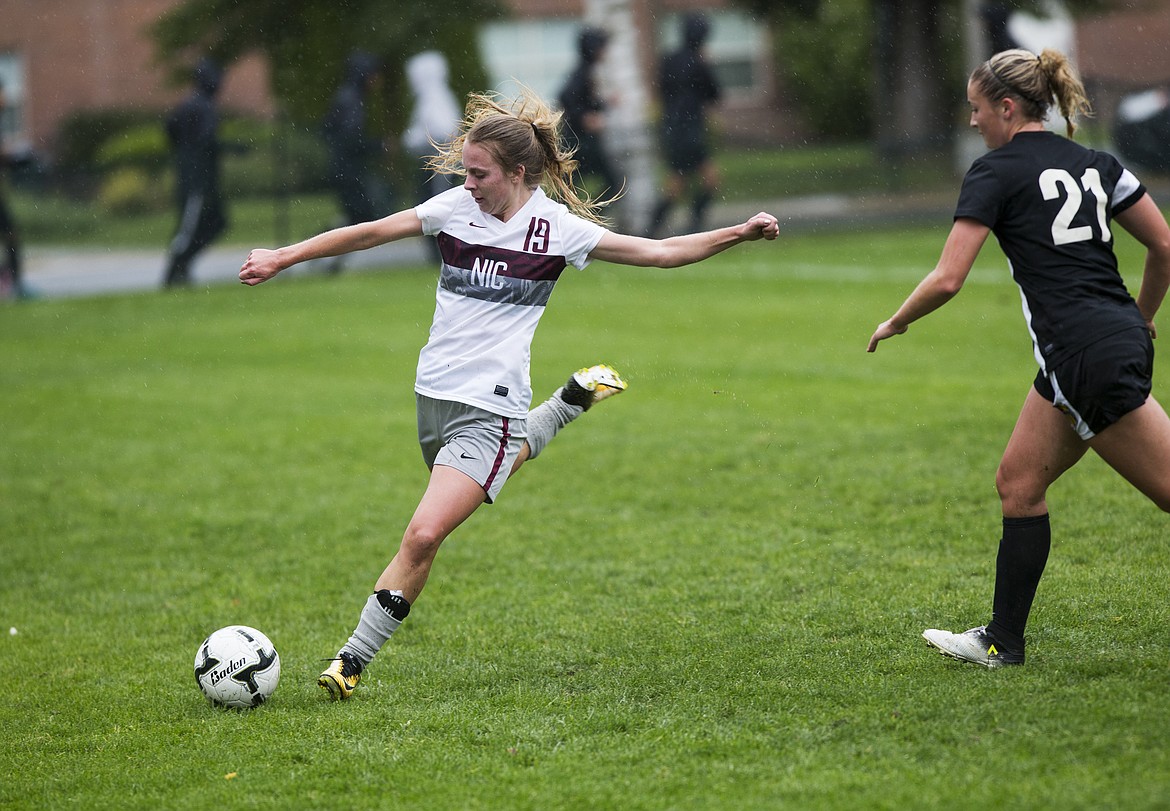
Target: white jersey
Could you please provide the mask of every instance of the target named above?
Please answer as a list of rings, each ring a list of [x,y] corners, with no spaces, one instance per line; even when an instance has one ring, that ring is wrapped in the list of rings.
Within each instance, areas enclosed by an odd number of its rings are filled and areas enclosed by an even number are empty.
[[[582,269],[589,263],[588,255],[606,232],[603,227],[578,217],[537,188],[524,206],[505,223],[481,211],[469,192],[457,186],[415,207],[426,235],[437,235],[442,262],[437,288],[436,307],[428,341],[419,355],[415,391],[430,398],[462,402],[505,417],[526,417],[531,403],[530,352],[533,336],[557,280],[567,264]]]

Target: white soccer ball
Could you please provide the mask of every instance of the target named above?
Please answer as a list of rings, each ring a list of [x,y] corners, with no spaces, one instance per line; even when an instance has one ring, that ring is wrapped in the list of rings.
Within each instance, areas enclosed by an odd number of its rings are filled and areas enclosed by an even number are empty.
[[[272,643],[265,634],[249,626],[235,625],[219,629],[210,635],[198,648],[194,662],[194,675],[200,690],[214,705],[233,708],[249,708],[259,706],[272,695],[278,684],[280,672],[280,658]]]

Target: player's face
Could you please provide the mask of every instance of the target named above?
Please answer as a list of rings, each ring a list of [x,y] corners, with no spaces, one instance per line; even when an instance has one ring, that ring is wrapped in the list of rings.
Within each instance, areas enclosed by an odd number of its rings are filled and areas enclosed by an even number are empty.
[[[523,188],[521,173],[506,173],[488,150],[479,144],[472,142],[465,142],[462,155],[462,160],[466,177],[463,187],[471,193],[477,204],[484,213],[505,220],[519,208],[518,202]]]
[[[989,149],[995,149],[1007,143],[1010,139],[1010,133],[1007,126],[1007,122],[1003,114],[1002,105],[991,101],[979,91],[973,83],[969,82],[967,89],[967,96],[971,109],[970,126],[978,131]]]

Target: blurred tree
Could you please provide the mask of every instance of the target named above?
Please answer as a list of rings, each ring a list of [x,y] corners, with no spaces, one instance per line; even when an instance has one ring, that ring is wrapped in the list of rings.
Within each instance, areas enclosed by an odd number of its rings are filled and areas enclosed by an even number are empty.
[[[774,23],[775,63],[781,72],[782,83],[792,95],[811,134],[819,138],[851,140],[868,136],[872,131],[872,109],[868,101],[870,97],[872,34],[869,23],[869,0],[839,0],[819,6],[811,0],[794,0],[789,15]]]
[[[962,66],[962,20],[958,4],[940,4],[932,0],[872,0],[870,22],[874,37],[871,53],[871,108],[873,131],[879,152],[885,156],[899,159],[922,154],[943,154],[948,151],[952,136],[956,95]]]
[[[158,61],[168,68],[177,82],[185,82],[189,74],[186,66],[206,54],[226,65],[249,53],[262,53],[270,65],[273,92],[292,120],[319,121],[343,72],[348,53],[359,48],[380,56],[384,66],[384,81],[380,95],[384,109],[372,111],[372,126],[386,133],[402,129],[410,102],[404,79],[404,61],[409,57],[428,48],[442,51],[449,61],[453,89],[459,95],[485,86],[485,73],[476,48],[476,29],[480,22],[503,14],[500,0],[462,0],[457,14],[450,7],[427,0],[398,0],[389,7],[378,0],[185,0],[160,17],[152,30]]]
[[[775,63],[783,84],[793,96],[814,135],[832,138],[874,137],[884,155],[897,156],[944,148],[953,130],[955,83],[961,81],[965,68],[963,34],[971,14],[988,5],[1004,12],[1025,11],[1044,17],[1051,0],[1005,0],[993,3],[973,0],[733,0],[770,25],[776,47]],[[1063,0],[1063,5],[1075,15],[1097,12],[1109,7],[1109,0]]]
[[[737,0],[737,4],[763,17],[783,18],[790,19],[794,17],[798,19],[808,20],[813,18],[820,10],[822,0]]]
[[[476,46],[478,24],[503,14],[501,0],[463,0],[458,10],[426,0],[399,0],[389,5],[378,0],[183,0],[161,16],[152,29],[158,62],[168,69],[176,83],[185,83],[190,75],[188,66],[203,56],[211,56],[227,67],[242,56],[259,53],[266,58],[278,110],[271,146],[277,203],[274,218],[277,243],[289,241],[288,196],[296,169],[288,153],[292,134],[320,137],[321,124],[350,53],[359,50],[376,55],[381,63],[380,80],[367,100],[367,133],[383,139],[388,149],[383,160],[370,167],[372,187],[377,189],[383,208],[402,207],[412,196],[415,165],[398,157],[399,135],[407,125],[412,99],[405,77],[405,60],[429,48],[443,52],[450,67],[450,85],[459,98],[486,85],[486,74]]]

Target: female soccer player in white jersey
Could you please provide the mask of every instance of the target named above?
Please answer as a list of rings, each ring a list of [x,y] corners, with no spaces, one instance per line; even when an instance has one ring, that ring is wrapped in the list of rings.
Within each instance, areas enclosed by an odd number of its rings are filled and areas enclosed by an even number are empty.
[[[1170,228],[1143,185],[1110,155],[1085,148],[1044,129],[1043,122],[1054,98],[1072,136],[1074,115],[1090,110],[1082,84],[1063,54],[1047,49],[1039,56],[1023,49],[1000,52],[972,72],[967,89],[971,119],[990,151],[974,162],[963,182],[952,228],[938,263],[890,319],[880,324],[869,341],[868,351],[950,300],[960,290],[988,234],[995,233],[1022,294],[1024,312],[1039,367],[995,477],[1004,517],[997,560],[991,622],[960,634],[930,628],[922,636],[946,656],[991,667],[1024,663],[1024,629],[1051,546],[1046,490],[1090,448],[1161,509],[1170,512],[1170,418],[1152,395],[1154,317],[1170,284]],[[1135,302],[1119,275],[1111,228],[1113,221],[1129,232],[1147,249],[1143,279]]]
[[[560,115],[527,91],[511,106],[491,95],[471,95],[461,133],[431,164],[439,172],[464,174],[466,182],[419,205],[378,220],[335,229],[283,249],[251,251],[239,275],[244,284],[257,285],[298,262],[355,251],[416,235],[436,235],[442,259],[432,328],[419,359],[415,386],[420,442],[431,479],[394,556],[377,581],[352,635],[317,682],[336,700],[349,697],[361,673],[400,624],[423,589],[442,541],[482,504],[494,502],[510,473],[539,453],[556,432],[596,402],[626,387],[614,370],[601,366],[581,370],[548,400],[530,412],[529,345],[560,273],[570,264],[582,270],[592,259],[645,267],[677,267],[705,259],[742,241],[777,238],[777,218],[763,212],[736,226],[661,240],[617,234],[603,227],[597,202],[579,195],[571,181],[575,163],[561,145]]]

